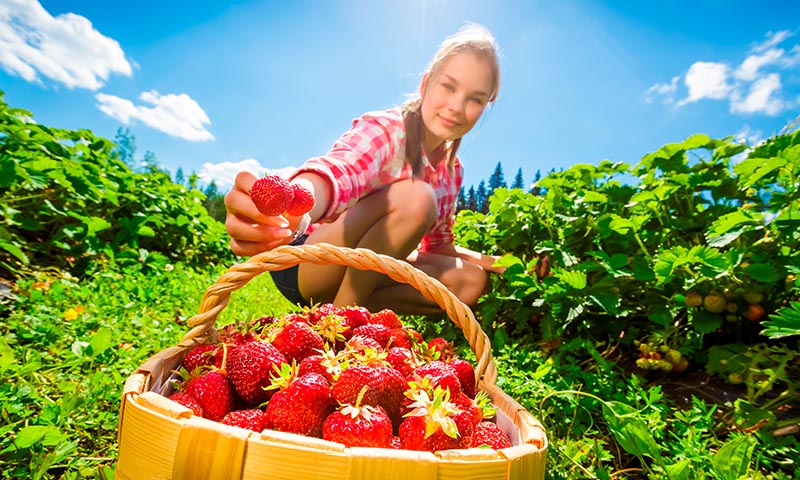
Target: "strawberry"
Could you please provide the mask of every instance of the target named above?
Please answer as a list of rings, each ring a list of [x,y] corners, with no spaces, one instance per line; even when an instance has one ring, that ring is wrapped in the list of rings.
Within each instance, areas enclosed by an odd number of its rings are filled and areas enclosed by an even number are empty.
[[[338,354],[332,350],[325,350],[320,354],[312,355],[304,358],[300,363],[298,367],[298,375],[302,375],[313,372],[320,374],[325,377],[332,385],[346,366],[346,355]]]
[[[483,421],[476,426],[471,440],[471,447],[475,447],[488,446],[497,450],[504,448],[508,448],[512,446],[510,439],[499,427],[495,422]]]
[[[403,347],[409,349],[413,347],[413,342],[408,332],[403,328],[391,328],[389,331],[389,339],[388,346],[393,347]]]
[[[281,215],[289,209],[292,203],[293,197],[292,189],[288,181],[277,175],[271,175],[260,178],[253,183],[250,192],[251,198],[257,208],[263,215],[270,216],[276,216]]]
[[[394,425],[399,425],[401,421],[401,410],[404,398],[404,392],[408,389],[408,384],[405,378],[399,371],[387,366],[378,367],[381,376],[382,388],[381,394],[379,402],[386,412]]]
[[[424,389],[415,394],[414,403],[411,404],[412,411],[408,413],[398,429],[403,449],[434,452],[440,450],[460,448],[468,448],[471,444],[471,439],[474,429],[470,414],[461,410],[449,401],[450,395],[448,390],[438,387],[434,389],[432,399]]]
[[[182,361],[182,367],[191,374],[199,367],[214,366],[217,368],[221,368],[222,356],[217,354],[219,347],[218,345],[206,344],[202,344],[193,347],[188,350]]]
[[[353,336],[363,336],[372,338],[378,342],[382,348],[386,348],[390,339],[390,329],[382,324],[376,323],[374,324],[368,324],[357,327],[353,330]]]
[[[227,364],[231,382],[235,390],[244,401],[253,405],[258,405],[269,399],[273,392],[264,389],[271,384],[271,380],[276,374],[274,369],[287,361],[284,356],[275,346],[260,340],[254,340],[234,348],[229,354]]]
[[[395,312],[389,309],[384,309],[372,314],[369,320],[369,323],[377,324],[381,324],[385,326],[390,329],[398,328],[402,328],[403,324]]]
[[[348,447],[364,447],[387,448],[391,447],[393,429],[391,420],[383,408],[360,404],[364,393],[369,388],[365,385],[357,398],[355,404],[343,404],[340,409],[330,414],[323,423],[322,439],[341,443]]]
[[[279,391],[273,395],[266,407],[267,421],[267,428],[292,433],[316,437],[321,437],[323,423],[333,409],[333,400],[330,387],[326,379],[321,375],[314,373],[308,373],[294,379],[287,388]]]
[[[357,327],[368,323],[371,316],[370,312],[366,308],[358,306],[349,306],[340,308],[339,314],[345,318],[345,324],[351,328],[351,330]]]
[[[204,417],[214,421],[219,421],[229,412],[233,409],[234,403],[234,392],[226,374],[218,370],[214,370],[209,372],[191,377],[185,386],[184,392],[195,399],[203,409]]]
[[[429,349],[438,352],[439,354],[438,360],[447,361],[455,357],[455,349],[453,343],[445,339],[440,337],[436,337],[429,340],[427,343]]]
[[[433,387],[440,386],[449,390],[453,397],[462,391],[461,384],[456,371],[454,367],[442,361],[435,360],[414,370],[408,380],[414,380],[418,377],[422,378],[429,377]]]
[[[175,391],[167,398],[192,410],[193,414],[198,417],[204,417],[203,407],[191,396],[184,392],[179,391]]]
[[[255,431],[260,433],[265,429],[267,417],[265,412],[260,409],[246,409],[244,410],[235,410],[228,413],[221,421],[221,423]]]
[[[313,355],[324,349],[325,345],[321,336],[307,323],[298,321],[286,324],[271,342],[286,358],[289,362],[294,361],[299,361],[308,356]]]
[[[367,349],[373,349],[381,351],[383,348],[378,342],[378,341],[372,338],[360,335],[354,335],[345,343],[345,348],[359,353],[363,352]]]
[[[410,376],[414,369],[420,366],[417,362],[416,358],[411,350],[407,348],[394,346],[396,347],[390,347],[386,356],[386,360],[394,369],[398,371],[406,378]]]
[[[471,363],[462,359],[452,359],[449,363],[455,370],[461,385],[462,390],[469,398],[474,398],[476,393],[476,386],[475,371]]]
[[[292,201],[286,212],[288,215],[295,216],[299,216],[303,215],[311,210],[315,204],[315,199],[309,190],[301,184],[291,184],[292,197]]]
[[[339,376],[338,380],[333,384],[331,389],[333,398],[341,404],[355,404],[358,397],[363,388],[368,387],[362,395],[361,405],[379,405],[383,390],[383,382],[381,376],[384,372],[380,369],[369,365],[360,365],[356,364],[344,369]]]

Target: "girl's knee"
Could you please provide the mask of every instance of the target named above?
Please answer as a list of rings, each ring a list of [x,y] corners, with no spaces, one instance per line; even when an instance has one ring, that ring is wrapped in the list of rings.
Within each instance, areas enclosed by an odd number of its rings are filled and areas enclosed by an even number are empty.
[[[392,184],[389,188],[390,201],[394,208],[392,209],[395,214],[408,217],[410,221],[419,221],[428,227],[432,226],[436,219],[437,213],[437,205],[435,193],[432,187],[426,182],[419,180],[409,179]]]

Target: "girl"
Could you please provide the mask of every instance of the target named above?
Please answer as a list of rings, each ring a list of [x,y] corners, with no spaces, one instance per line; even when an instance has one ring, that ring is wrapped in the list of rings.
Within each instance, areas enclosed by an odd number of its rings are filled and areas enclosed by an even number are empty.
[[[267,217],[259,213],[248,194],[256,178],[248,172],[239,172],[232,191],[226,195],[226,226],[234,253],[246,257],[287,243],[327,243],[344,247],[365,248],[406,261],[440,281],[466,304],[474,306],[489,284],[487,272],[501,272],[493,266],[497,258],[454,245],[452,229],[455,219],[455,203],[462,181],[462,168],[457,152],[462,137],[473,128],[488,104],[496,99],[500,85],[497,44],[489,31],[480,25],[468,25],[444,40],[422,77],[418,96],[398,107],[362,115],[324,156],[309,159],[293,173],[289,181],[302,184],[312,192],[316,203],[308,218]],[[422,314],[439,313],[440,309],[411,286],[394,282],[383,274],[335,265],[302,264],[292,268],[272,273],[276,285],[289,300],[302,305],[332,303],[340,306],[361,305],[373,312],[388,307],[400,314]]]

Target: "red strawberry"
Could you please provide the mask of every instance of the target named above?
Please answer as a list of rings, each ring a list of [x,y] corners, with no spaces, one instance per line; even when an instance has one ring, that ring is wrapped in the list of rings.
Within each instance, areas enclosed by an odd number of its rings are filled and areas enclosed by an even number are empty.
[[[497,450],[504,448],[508,448],[512,446],[509,438],[499,427],[495,422],[483,421],[478,424],[475,429],[471,441],[471,447],[478,447],[486,445]]]
[[[332,386],[332,392],[333,398],[341,404],[355,404],[363,387],[368,387],[367,391],[362,394],[361,405],[379,405],[383,390],[383,382],[381,376],[383,372],[381,369],[367,365],[353,365],[343,370],[339,376],[338,380]]]
[[[403,324],[395,312],[389,309],[384,309],[372,314],[368,323],[381,324],[385,326],[390,329],[398,328],[402,328]]]
[[[315,372],[321,375],[332,384],[341,372],[344,366],[345,356],[332,350],[327,350],[319,354],[306,357],[299,363],[297,375],[301,376],[307,373]]]
[[[408,332],[403,328],[393,328],[389,330],[389,334],[390,338],[388,344],[391,347],[403,347],[408,349],[412,348],[413,344],[412,340]]]
[[[399,425],[401,421],[401,408],[405,397],[404,392],[408,389],[408,384],[403,375],[398,371],[390,367],[378,367],[380,372],[382,384],[382,390],[379,402],[389,416],[394,425]]]
[[[293,195],[292,189],[288,181],[277,175],[273,175],[260,178],[252,185],[250,193],[252,200],[259,211],[266,216],[274,216],[281,215],[289,209],[292,203]]]
[[[382,348],[386,348],[390,339],[390,329],[382,324],[377,323],[375,324],[369,324],[360,326],[353,329],[353,336],[363,336],[372,338],[378,342]]]
[[[260,409],[247,409],[243,410],[235,410],[228,413],[221,421],[223,424],[235,426],[255,431],[260,433],[265,429],[267,417],[265,412]]]
[[[316,354],[325,348],[324,339],[307,323],[298,321],[287,324],[283,328],[275,337],[271,342],[286,358],[290,362],[294,360],[298,362],[308,356]]]
[[[461,384],[456,371],[454,367],[441,361],[435,360],[414,370],[411,376],[406,379],[410,381],[416,379],[417,376],[422,378],[429,377],[433,387],[440,386],[449,390],[451,395],[454,396],[461,392]]]
[[[419,366],[414,355],[410,349],[402,347],[390,347],[386,356],[386,360],[393,368],[401,373],[405,379],[409,377],[415,368]]]
[[[274,394],[267,405],[266,412],[268,419],[267,427],[276,430],[316,437],[321,437],[323,423],[333,408],[333,400],[330,387],[326,379],[321,375],[314,373],[309,373],[298,377],[285,389]]]
[[[184,392],[176,391],[171,394],[168,398],[171,400],[188,408],[192,411],[195,416],[201,417],[205,416],[201,405],[197,401],[195,398],[189,395]]]
[[[309,190],[302,185],[294,183],[296,184],[291,184],[291,189],[293,196],[291,204],[287,210],[286,213],[292,216],[299,216],[303,215],[311,210],[315,203],[315,199]]]
[[[186,384],[184,392],[194,398],[203,409],[204,417],[214,421],[219,421],[229,412],[233,409],[234,403],[234,392],[226,375],[220,371],[214,370],[191,378]]]
[[[362,353],[367,349],[372,349],[382,351],[383,347],[378,343],[378,341],[372,338],[360,335],[353,335],[346,343],[344,347],[355,352]]]
[[[407,414],[399,428],[399,435],[404,449],[434,452],[440,450],[460,448],[468,448],[471,444],[471,439],[474,428],[470,415],[461,410],[449,401],[449,392],[441,388],[435,388],[432,399],[425,390],[419,391],[415,398],[415,402],[411,404],[413,410]]]
[[[346,404],[329,415],[323,425],[322,435],[323,439],[341,443],[348,447],[364,447],[387,448],[391,447],[393,429],[391,420],[382,407],[376,407],[368,405],[360,406],[361,395],[360,394],[354,405]],[[365,386],[362,393],[369,388]]]
[[[229,354],[227,362],[227,366],[232,385],[241,398],[249,404],[258,405],[269,399],[274,392],[265,388],[270,386],[272,378],[277,376],[275,367],[279,367],[282,363],[286,363],[286,357],[272,345],[263,341],[255,340],[233,348]]]
[[[455,357],[455,349],[453,343],[445,339],[440,337],[436,337],[429,340],[427,343],[429,349],[438,352],[439,354],[438,360],[447,361]]]
[[[208,366],[214,366],[221,369],[222,355],[216,355],[219,348],[219,345],[206,344],[202,344],[189,349],[183,359],[182,363],[182,367],[191,374],[199,367]]]
[[[461,384],[462,391],[470,398],[474,398],[476,393],[476,386],[475,371],[471,363],[462,359],[452,359],[449,363],[455,370]]]

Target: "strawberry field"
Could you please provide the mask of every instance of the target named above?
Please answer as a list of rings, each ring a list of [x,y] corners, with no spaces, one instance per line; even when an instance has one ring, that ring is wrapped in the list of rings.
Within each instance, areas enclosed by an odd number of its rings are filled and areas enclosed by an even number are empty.
[[[800,335],[800,192],[800,133],[787,131],[754,148],[701,135],[665,145],[632,164],[603,162],[576,165],[543,177],[532,190],[495,189],[488,214],[461,211],[455,236],[467,247],[501,255],[506,269],[474,312],[490,338],[499,372],[498,385],[544,424],[550,437],[547,478],[760,479],[797,479],[800,445],[800,360],[797,346]],[[126,377],[149,356],[176,343],[188,329],[186,321],[197,311],[203,291],[236,260],[228,249],[223,226],[202,208],[202,193],[177,184],[157,168],[134,173],[117,157],[114,144],[87,131],[66,131],[33,123],[31,114],[0,102],[0,376],[0,478],[113,478],[117,455],[117,426],[120,397]],[[295,310],[275,290],[264,274],[233,295],[217,325],[282,315]],[[424,338],[453,339],[457,354],[469,360],[471,353],[459,330],[443,316],[401,318]],[[540,281],[534,273],[542,258],[547,257],[551,273]]]

